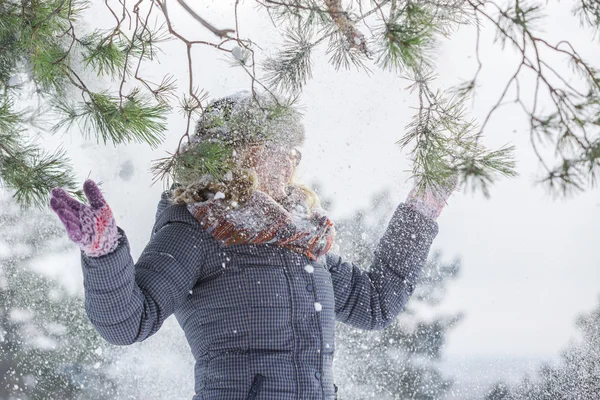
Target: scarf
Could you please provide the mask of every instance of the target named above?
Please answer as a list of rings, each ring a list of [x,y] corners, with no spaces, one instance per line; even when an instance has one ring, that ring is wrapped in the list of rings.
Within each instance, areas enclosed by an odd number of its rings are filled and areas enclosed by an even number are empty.
[[[305,255],[313,260],[327,253],[332,245],[335,235],[334,223],[324,213],[321,208],[312,208],[308,205],[306,196],[300,188],[289,186],[288,190],[289,196],[278,202],[262,191],[255,190],[245,204],[238,208],[231,208],[227,200],[216,197],[206,201],[188,204],[187,208],[200,224],[217,240],[225,245],[250,244],[272,244],[288,248],[295,252]]]

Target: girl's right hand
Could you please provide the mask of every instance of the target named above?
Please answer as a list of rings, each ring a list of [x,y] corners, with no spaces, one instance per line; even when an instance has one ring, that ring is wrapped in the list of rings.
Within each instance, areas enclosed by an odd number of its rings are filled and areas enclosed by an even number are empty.
[[[92,257],[99,257],[115,250],[118,245],[119,235],[112,211],[104,199],[97,185],[92,180],[88,180],[84,183],[83,190],[88,200],[89,206],[80,202],[73,198],[64,190],[60,188],[54,188],[51,193],[50,205],[52,209],[58,216],[64,225],[70,239],[77,244],[86,255]]]

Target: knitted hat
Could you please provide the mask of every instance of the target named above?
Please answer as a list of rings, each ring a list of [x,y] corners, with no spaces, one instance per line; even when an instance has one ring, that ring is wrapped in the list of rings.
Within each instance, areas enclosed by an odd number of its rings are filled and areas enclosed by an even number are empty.
[[[212,101],[205,109],[195,127],[195,133],[191,139],[191,143],[202,141],[220,142],[229,145],[239,146],[249,144],[255,144],[272,143],[288,147],[295,147],[301,145],[304,140],[304,128],[301,122],[301,114],[284,100],[267,93],[252,95],[251,91],[241,91],[229,96]]]

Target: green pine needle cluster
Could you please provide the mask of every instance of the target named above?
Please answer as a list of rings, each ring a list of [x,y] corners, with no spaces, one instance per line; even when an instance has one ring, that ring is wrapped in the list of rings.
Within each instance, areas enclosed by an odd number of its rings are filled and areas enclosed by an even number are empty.
[[[73,183],[75,178],[69,167],[69,161],[64,150],[59,150],[53,153],[45,153],[36,146],[18,144],[9,155],[3,155],[0,167],[0,185],[14,188],[14,197],[18,203],[25,207],[43,204],[47,201],[48,193],[55,187],[63,187],[71,192],[76,198],[83,199],[83,194]]]
[[[286,92],[299,93],[308,80],[312,78],[311,45],[310,40],[311,34],[304,29],[298,30],[291,30],[286,33],[284,45],[276,57],[268,58],[264,63],[263,67],[266,72],[266,79],[270,86],[281,92]]]
[[[476,191],[481,191],[485,196],[489,196],[489,188],[499,176],[510,177],[517,176],[514,156],[515,146],[506,145],[496,151],[488,149],[480,143],[480,137],[477,125],[474,120],[467,120],[465,105],[466,97],[448,95],[441,92],[433,93],[422,86],[432,77],[422,77],[414,82],[412,86],[419,89],[422,94],[423,105],[407,126],[406,134],[396,143],[403,149],[415,143],[409,153],[413,162],[413,175],[417,180],[417,189],[424,191],[428,188],[438,190],[447,185],[453,176],[458,177],[460,182]]]
[[[13,133],[17,131],[21,117],[19,114],[14,111],[12,99],[8,98],[4,98],[0,104],[0,135],[2,135],[3,139],[1,143],[7,146],[14,145],[16,142],[16,137],[9,133]]]
[[[197,181],[208,174],[216,180],[222,179],[227,172],[232,169],[232,147],[220,142],[213,142],[203,141],[195,145],[191,146],[187,149],[170,157],[168,157],[155,161],[152,169],[155,176],[155,180],[167,178],[175,182],[187,184]]]
[[[64,150],[60,149],[53,153],[47,153],[34,144],[25,142],[21,135],[23,130],[22,125],[24,115],[14,111],[10,99],[6,98],[0,106],[0,187],[7,187],[14,188],[14,197],[18,203],[25,207],[36,206],[42,207],[46,205],[48,194],[53,187],[64,187],[77,197],[82,198],[82,191],[75,191],[74,177],[69,166],[69,161]]]
[[[382,44],[378,61],[382,68],[394,71],[413,71],[431,67],[433,63],[430,54],[436,42],[437,27],[435,19],[431,11],[423,5],[413,4],[409,8],[398,12],[385,22],[378,40]]]
[[[162,142],[166,128],[165,121],[169,106],[163,103],[153,104],[137,90],[129,94],[124,101],[105,92],[97,93],[89,92],[90,101],[79,103],[74,106],[63,102],[56,105],[64,117],[55,127],[55,129],[71,128],[74,124],[78,124],[84,134],[88,137],[94,136],[105,144],[109,142],[120,144],[136,141],[156,147]]]
[[[92,69],[100,76],[119,76],[123,70],[127,61],[127,43],[118,37],[113,37],[110,32],[96,30],[80,40],[84,47],[83,59],[85,66]]]

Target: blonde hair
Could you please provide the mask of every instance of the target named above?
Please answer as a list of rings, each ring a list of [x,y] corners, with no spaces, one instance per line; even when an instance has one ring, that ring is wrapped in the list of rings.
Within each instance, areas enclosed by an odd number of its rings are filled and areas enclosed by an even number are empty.
[[[201,176],[192,182],[180,182],[181,186],[174,189],[171,195],[171,201],[176,204],[191,204],[206,201],[212,198],[216,192],[220,192],[224,194],[224,198],[231,203],[241,206],[245,204],[258,186],[258,179],[254,167],[252,159],[248,154],[249,145],[236,149],[235,156],[237,160],[226,178],[216,179],[209,174]],[[320,208],[320,202],[316,193],[308,187],[297,182],[296,173],[295,168],[288,186],[298,188],[305,194],[307,202],[311,209]]]

